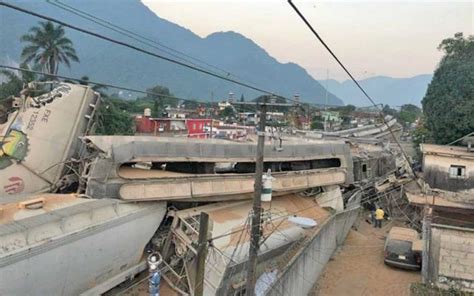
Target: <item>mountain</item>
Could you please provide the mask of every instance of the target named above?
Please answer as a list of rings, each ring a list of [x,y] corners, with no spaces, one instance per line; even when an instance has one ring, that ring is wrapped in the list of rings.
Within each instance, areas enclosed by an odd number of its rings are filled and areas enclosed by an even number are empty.
[[[399,106],[405,104],[413,104],[419,106],[421,105],[421,101],[425,94],[429,83],[431,82],[432,74],[425,74],[407,78],[395,78],[383,76],[377,76],[358,81],[361,85],[372,98],[377,103],[387,104],[391,106]],[[340,82],[331,79],[329,80],[321,80],[319,81],[325,88],[327,84],[328,90],[333,93],[341,99],[347,104],[351,104],[357,106],[370,106],[369,101],[351,80]]]
[[[236,32],[218,32],[202,38],[187,29],[159,17],[138,0],[64,0],[63,2],[177,50],[226,70],[235,75],[230,77],[291,98],[295,93],[299,93],[302,101],[313,103],[323,103],[326,91],[323,86],[309,75],[305,69],[295,63],[280,63],[252,40]],[[239,98],[241,93],[249,100],[261,95],[261,93],[187,69],[153,57],[66,28],[66,35],[73,41],[80,60],[79,64],[73,63],[71,69],[60,67],[59,74],[76,77],[87,75],[93,81],[115,84],[138,89],[145,89],[158,84],[166,86],[176,95],[185,98],[194,98],[204,100],[226,98],[230,90]],[[13,10],[9,8],[0,7],[0,63],[18,63],[23,45],[19,40],[20,36],[27,32],[29,28],[37,24],[40,19]],[[66,22],[137,46],[160,54],[171,58],[169,54],[138,42],[61,9],[45,1],[17,0],[8,0],[8,2],[22,7]],[[329,104],[342,105],[342,101],[329,92]]]

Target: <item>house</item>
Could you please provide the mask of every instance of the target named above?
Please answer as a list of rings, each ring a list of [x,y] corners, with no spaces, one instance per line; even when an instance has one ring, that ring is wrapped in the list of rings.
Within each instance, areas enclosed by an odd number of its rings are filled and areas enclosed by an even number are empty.
[[[256,113],[254,112],[241,112],[237,114],[241,123],[242,122],[245,125],[256,125],[258,122],[258,118]]]
[[[234,124],[225,124],[221,123],[221,124],[213,126],[212,133],[212,138],[217,138],[233,140],[246,140],[248,135],[255,133],[255,127],[245,126]]]
[[[420,145],[423,156],[423,176],[424,182],[419,182],[420,186],[407,188],[406,195],[410,203],[424,208],[424,225],[426,235],[425,250],[428,260],[423,261],[424,266],[422,274],[425,281],[444,289],[454,288],[463,291],[474,292],[474,151],[472,147],[473,139],[468,140],[467,147],[424,144]]]
[[[372,144],[359,143],[355,142],[350,142],[351,146],[351,153],[353,161],[353,169],[354,181],[358,183],[369,183],[395,172],[397,169],[395,157],[393,153],[390,150],[383,147],[382,143]]]
[[[434,145],[430,144],[421,144],[421,151],[423,154],[423,166],[424,178],[430,187],[448,191],[458,191],[474,189],[474,150],[470,151],[466,147]]]
[[[170,107],[165,109],[165,116],[168,118],[172,118],[183,119],[189,117],[191,113],[195,112],[195,110],[190,110],[179,108],[174,108]]]
[[[281,112],[266,112],[266,117],[267,121],[280,122],[285,120],[286,118],[286,117],[285,113]]]
[[[230,107],[233,105],[228,101],[222,101],[218,103],[219,112],[220,111],[222,111],[228,107]]]
[[[197,118],[199,119],[187,119],[186,118],[185,123],[188,133],[188,137],[197,138],[205,138],[209,136],[211,127],[212,119],[203,119]]]
[[[298,115],[297,118],[297,122],[299,127],[303,130],[310,130],[311,128],[311,118],[304,115]]]
[[[320,115],[323,120],[337,122],[342,121],[342,120],[340,116],[339,112],[335,111],[320,111]]]
[[[148,109],[145,109],[144,115],[137,115],[135,118],[135,129],[137,135],[153,135],[157,136],[160,135],[165,136],[181,135],[196,138],[204,138],[209,136],[211,127],[212,119],[196,118],[152,118]]]
[[[135,130],[137,135],[166,135],[187,134],[186,121],[185,119],[177,118],[153,118],[140,115],[135,116]]]

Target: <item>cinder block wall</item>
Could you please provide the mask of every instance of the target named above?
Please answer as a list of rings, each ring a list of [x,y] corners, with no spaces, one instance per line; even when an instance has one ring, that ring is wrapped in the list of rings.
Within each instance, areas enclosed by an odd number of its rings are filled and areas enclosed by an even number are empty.
[[[466,291],[474,292],[474,229],[451,229],[441,226],[433,226],[432,230],[430,256],[430,276],[432,281],[441,288],[447,289],[452,287]]]
[[[358,216],[360,208],[358,206],[332,216],[326,223],[320,226],[321,228],[319,232],[288,265],[288,266],[266,294],[268,296],[276,296],[287,295],[302,296],[307,295],[323,271],[327,263],[340,243],[341,245]]]

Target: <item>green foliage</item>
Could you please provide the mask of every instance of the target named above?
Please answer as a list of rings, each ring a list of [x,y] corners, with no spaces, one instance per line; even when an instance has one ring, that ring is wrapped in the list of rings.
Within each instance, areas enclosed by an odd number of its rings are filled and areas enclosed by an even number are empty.
[[[239,112],[244,112],[244,105],[240,105],[239,108]],[[243,93],[240,98],[240,102],[243,102],[241,103],[245,102],[245,99]]]
[[[0,71],[0,75],[5,77],[9,80],[0,84],[0,102],[10,96],[18,96],[24,85],[35,80],[37,80],[37,76],[33,73],[18,71],[18,73],[15,71],[5,70]],[[22,63],[20,66],[21,69],[30,70],[30,68],[27,63]]]
[[[59,64],[63,63],[69,68],[71,61],[79,62],[79,59],[76,54],[72,41],[65,36],[65,31],[62,25],[55,26],[52,22],[48,21],[49,22],[39,22],[39,26],[35,26],[30,29],[29,32],[21,37],[21,41],[28,43],[23,49],[21,55],[22,59],[26,63],[32,62],[40,65],[50,74],[57,74],[58,70]]]
[[[474,293],[463,291],[457,288],[452,286],[448,289],[442,289],[435,286],[430,286],[426,284],[420,283],[412,283],[410,286],[410,295],[413,296],[473,296],[474,294]]]
[[[157,85],[146,90],[150,93],[144,97],[133,100],[128,100],[112,97],[104,97],[99,112],[97,134],[110,135],[128,135],[133,134],[134,130],[133,114],[142,114],[145,108],[150,108],[153,113],[152,115],[156,117],[160,117],[166,105],[171,105],[172,107],[176,107],[178,103],[178,99],[173,97],[173,96],[167,87]],[[87,83],[88,78],[86,76],[81,79],[83,83]]]
[[[221,111],[219,115],[224,118],[230,118],[235,117],[236,113],[234,108],[231,106],[226,106],[225,109]]]
[[[426,126],[430,131],[435,142],[441,144],[445,144],[457,139],[473,131],[474,129],[474,35],[464,39],[462,33],[457,33],[453,38],[449,38],[442,41],[438,48],[444,52],[444,56],[435,72],[433,79],[429,86],[426,94],[422,101],[423,109],[426,120]]]
[[[113,98],[103,98],[103,99],[98,111],[98,123],[96,131],[96,134],[103,135],[132,135],[134,132],[134,125],[133,120],[131,114],[123,107],[128,107],[127,102],[121,99]]]
[[[328,110],[332,111],[336,111],[340,113],[341,115],[350,114],[350,113],[355,111],[356,109],[357,108],[353,105],[349,104],[350,105],[347,105],[339,107],[333,107]]]
[[[420,145],[422,143],[428,143],[433,142],[432,136],[430,131],[427,129],[424,117],[421,117],[416,128],[412,131],[411,135],[412,135],[413,146],[415,150],[416,154],[417,155],[415,155],[418,160],[421,160],[421,156]]]
[[[106,97],[108,95],[103,92],[108,89],[107,88],[107,87],[103,85],[97,84],[96,84],[91,88],[95,91],[100,93],[102,97]],[[89,80],[90,80],[88,76],[82,76],[80,79],[79,84],[84,85],[89,85]]]
[[[383,113],[386,115],[396,116],[398,112],[397,111],[397,110],[392,108],[388,105],[384,105],[382,109]]]
[[[129,111],[133,113],[142,113],[145,108],[150,108],[152,111],[152,115],[156,117],[161,117],[162,113],[165,111],[165,107],[168,105],[172,107],[177,107],[179,100],[176,98],[172,97],[173,95],[167,87],[157,85],[153,87],[146,90],[150,93],[142,98],[138,98],[131,107],[133,107]]]
[[[314,119],[311,123],[311,129],[314,130],[323,130],[324,128],[324,123],[320,121],[316,121]]]
[[[311,123],[311,129],[314,130],[323,130],[324,128],[324,120],[322,116],[318,115],[319,116],[314,116]]]
[[[398,121],[402,124],[409,123],[409,124],[413,123],[420,117],[422,112],[420,108],[414,105],[411,104],[401,105],[401,109],[397,116]]]

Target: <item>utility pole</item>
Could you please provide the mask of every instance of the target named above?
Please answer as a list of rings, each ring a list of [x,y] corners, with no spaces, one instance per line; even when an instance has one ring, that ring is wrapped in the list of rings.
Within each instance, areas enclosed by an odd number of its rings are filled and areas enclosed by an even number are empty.
[[[197,261],[195,282],[194,289],[194,296],[203,296],[204,281],[205,269],[205,260],[207,256],[207,249],[208,229],[208,225],[209,217],[207,213],[201,211],[200,217],[199,228],[199,232],[197,252]]]
[[[430,274],[430,255],[429,257],[430,252],[431,232],[432,208],[426,204],[425,205],[424,210],[422,230],[423,249],[422,252],[422,283],[427,284],[431,281]]]
[[[259,104],[260,114],[260,118],[258,136],[256,166],[254,189],[254,194],[251,229],[251,234],[249,252],[249,259],[247,272],[246,295],[252,296],[254,295],[254,291],[256,276],[256,270],[260,240],[261,230],[261,202],[262,180],[264,161],[265,127],[266,129],[266,111],[267,107],[265,103]]]
[[[292,107],[294,104],[267,102],[265,97],[263,102],[233,102],[233,104],[242,105],[257,105],[260,112],[260,120],[259,124],[257,148],[256,166],[254,188],[254,195],[251,224],[251,233],[249,251],[249,260],[247,270],[246,295],[253,296],[255,287],[257,261],[260,242],[261,230],[261,203],[262,181],[264,162],[264,148],[265,140],[266,118],[267,106],[279,106]]]
[[[263,97],[263,102],[234,102],[231,104],[242,105],[257,105],[260,111],[260,120],[258,128],[257,157],[255,165],[255,175],[254,194],[252,212],[252,223],[250,236],[249,259],[247,267],[247,276],[246,295],[253,296],[255,293],[255,283],[257,264],[258,252],[260,245],[261,228],[260,230],[262,206],[261,205],[262,188],[263,164],[263,154],[265,146],[265,132],[267,116],[267,107],[269,106],[292,107],[294,104],[267,102],[267,98]]]

